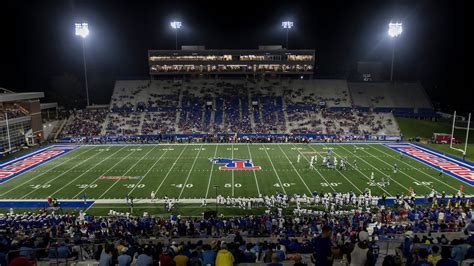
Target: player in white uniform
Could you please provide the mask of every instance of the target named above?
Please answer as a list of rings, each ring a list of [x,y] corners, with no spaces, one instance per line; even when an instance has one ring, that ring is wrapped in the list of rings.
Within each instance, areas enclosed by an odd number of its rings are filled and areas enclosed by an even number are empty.
[[[155,201],[155,197],[156,195],[154,191],[152,191],[150,195],[151,201],[154,202]]]
[[[370,179],[373,180],[374,180],[374,172],[371,172],[371,174]]]
[[[301,162],[300,161],[300,159],[301,155],[299,153],[297,156],[297,163]]]
[[[334,157],[334,166],[335,170],[337,167],[338,161],[336,157]]]

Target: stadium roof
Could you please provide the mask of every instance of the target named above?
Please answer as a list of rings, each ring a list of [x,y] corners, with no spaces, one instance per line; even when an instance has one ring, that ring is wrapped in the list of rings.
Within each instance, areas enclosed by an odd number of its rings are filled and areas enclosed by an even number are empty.
[[[7,102],[17,101],[30,100],[42,98],[44,97],[44,92],[28,92],[24,93],[6,93],[0,94],[0,103]]]

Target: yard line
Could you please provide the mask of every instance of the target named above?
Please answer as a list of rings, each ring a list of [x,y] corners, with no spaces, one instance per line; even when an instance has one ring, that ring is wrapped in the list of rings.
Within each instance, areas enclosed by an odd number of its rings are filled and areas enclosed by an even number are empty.
[[[399,159],[395,156],[391,155],[390,154],[385,152],[382,150],[380,150],[375,147],[374,148],[374,149],[379,151],[391,157],[392,157],[398,161],[399,161],[407,165],[425,175],[441,183],[442,183],[447,186],[452,188],[453,190],[458,191],[458,189],[444,182],[443,181],[433,177],[430,175],[422,171],[410,164],[405,162],[405,161]],[[431,168],[435,170],[437,169],[433,168]]]
[[[344,148],[343,145],[340,145],[341,148],[347,151],[352,154],[356,157],[360,159],[377,171],[381,173],[385,176],[387,175],[380,170],[365,160],[359,157],[359,156]],[[404,188],[408,191],[410,191],[407,187],[399,183],[399,182],[392,178],[392,181],[396,183],[400,186]]]
[[[361,174],[363,174],[361,175],[367,179],[367,180],[371,181],[370,178],[357,168],[356,168],[348,161],[347,160],[347,164],[351,166],[352,167]],[[385,192],[388,196],[392,196],[392,194],[390,193],[382,187],[376,183],[375,185]],[[342,158],[343,157],[337,154],[337,153],[333,151],[334,154],[340,158]],[[323,144],[324,148],[325,147],[327,146]],[[311,150],[315,151],[314,149]],[[346,179],[348,179],[347,177]]]
[[[180,153],[177,158],[174,162],[171,167],[168,171],[167,173],[158,187],[155,191],[155,194],[157,194],[157,193],[161,187],[164,182],[167,178],[176,164],[176,163],[180,158],[181,156],[188,146],[187,144]]]
[[[234,172],[235,171],[231,170],[232,180],[232,194],[233,198],[235,194],[234,179]],[[234,146],[232,143],[231,147],[232,151],[231,150],[232,156],[231,154],[233,160],[234,158]],[[183,188],[184,190],[184,187]]]
[[[69,169],[64,172],[63,172],[54,178],[51,179],[46,182],[45,184],[49,184],[53,181],[57,179],[62,176],[71,171],[77,167],[83,164],[89,160],[102,153],[103,152],[100,152],[96,154],[83,161],[76,165],[75,165]],[[36,188],[21,197],[20,199],[24,199],[25,198],[32,193],[33,193],[39,189],[40,188]],[[52,196],[56,193],[54,193],[50,196]]]
[[[303,183],[309,192],[311,196],[312,192],[311,189],[310,189],[300,174],[294,166],[293,164],[281,147],[279,144],[278,146],[289,162],[292,167]]]
[[[364,152],[370,155],[380,161],[381,161],[386,164],[390,166],[391,166],[391,165],[383,160],[382,160],[379,158],[369,153],[364,150],[361,150]],[[405,173],[400,169],[399,171],[406,176],[411,179],[415,181],[416,182],[420,181],[416,179],[415,179],[412,177]],[[426,185],[422,185],[424,186],[431,190],[432,188]],[[394,180],[394,177],[391,179]]]
[[[205,197],[207,200],[208,196],[209,190],[212,177],[214,165],[216,164],[212,163],[211,168],[210,174],[209,177],[208,184],[206,192],[206,195]],[[213,157],[215,158],[217,154],[218,145],[216,145],[216,147],[215,152]]]
[[[156,165],[163,157],[169,150],[169,147],[172,145],[168,145],[165,149],[166,149],[164,153],[160,156],[158,160],[156,160],[154,164],[150,167],[144,175],[132,189],[127,195],[131,195],[131,194],[138,186],[146,177]]]
[[[324,176],[320,173],[316,167],[314,167],[314,169],[323,179],[328,185],[330,184]],[[309,161],[306,157],[301,151],[297,149],[296,145],[293,144],[293,146],[298,152],[299,153],[302,155],[305,160],[309,162]],[[329,186],[333,191],[337,191],[333,188],[335,187]],[[315,150],[311,148],[311,145],[310,147],[314,152]],[[309,143],[308,145],[310,145]]]
[[[253,172],[256,184],[259,197],[261,195],[258,182],[257,180],[256,171],[254,170],[251,171]],[[253,163],[251,152],[249,146],[251,145],[247,144],[248,152],[249,150],[249,155],[250,159],[252,162]]]
[[[267,156],[268,157],[273,169],[273,170],[277,177],[280,184],[280,186],[282,189],[285,195],[286,193],[286,191],[276,170],[272,161],[270,157],[264,144],[262,144],[264,148],[264,150]]]
[[[178,199],[180,199],[182,194],[183,193],[185,188],[193,169],[196,162],[202,149],[202,146],[204,145],[201,145],[197,154],[190,169],[186,179],[183,185],[183,187],[178,197]]]
[[[136,152],[131,152],[126,156],[121,159],[112,166],[97,177],[90,185],[94,184],[101,178],[99,177],[105,174],[115,167],[117,165],[127,158],[131,155],[135,153]],[[63,188],[69,185],[74,182],[81,176],[91,169],[98,165],[97,163],[96,165],[85,172],[79,176],[70,181],[67,185],[63,187]],[[86,186],[84,189],[83,189],[74,196],[73,198],[75,198],[83,193],[87,188]],[[124,147],[115,152],[114,154],[120,151],[127,146],[124,146]],[[60,191],[60,190],[56,192],[54,193],[56,193]],[[104,158],[104,160],[106,159],[108,158]],[[100,164],[102,161],[98,163]]]
[[[335,168],[337,172],[341,174],[349,183],[353,186],[361,193],[362,193],[362,190],[360,189],[354,184],[352,183],[354,182],[350,181],[350,179],[345,176],[339,169]],[[339,158],[343,158],[341,156],[337,155],[337,153],[333,151],[335,155],[339,157]],[[324,144],[323,145],[324,147],[328,147]]]
[[[142,156],[130,167],[129,166],[128,170],[122,175],[125,176],[140,162],[158,146],[155,146]],[[120,181],[120,179],[117,179],[111,186],[100,195],[97,199],[101,199],[106,193]],[[167,152],[165,151],[162,155],[158,161],[160,160],[162,156]],[[142,178],[143,179],[145,176],[142,177]],[[152,168],[154,166],[153,164]],[[141,181],[140,179],[139,182]]]
[[[14,190],[21,187],[26,184],[32,181],[33,181],[49,172],[66,163],[72,160],[77,158],[87,152],[91,151],[93,149],[84,149],[84,151],[75,156],[68,159],[46,171],[30,179],[28,179],[24,182],[20,184],[15,186],[9,190],[1,194],[0,195],[1,196],[5,195]],[[27,171],[16,177],[17,178],[22,175],[30,171],[31,170],[35,169],[40,166],[37,166]],[[4,184],[9,181],[15,179],[13,178],[10,179],[2,183],[3,184]]]

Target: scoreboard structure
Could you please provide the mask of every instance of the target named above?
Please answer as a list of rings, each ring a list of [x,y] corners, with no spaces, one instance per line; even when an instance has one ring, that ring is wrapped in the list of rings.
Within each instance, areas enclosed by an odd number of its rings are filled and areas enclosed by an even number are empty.
[[[181,50],[148,50],[149,73],[151,76],[156,75],[265,75],[311,75],[314,73],[315,56],[315,50],[290,50],[282,49],[281,46],[260,46],[259,49],[249,50],[208,50],[201,46],[182,46]]]

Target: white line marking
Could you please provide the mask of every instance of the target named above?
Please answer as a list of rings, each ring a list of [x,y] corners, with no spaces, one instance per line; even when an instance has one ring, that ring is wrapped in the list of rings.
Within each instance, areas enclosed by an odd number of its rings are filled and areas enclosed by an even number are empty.
[[[380,150],[375,147],[374,148],[374,149],[391,157],[399,161],[424,174],[432,179],[433,179],[449,187],[450,187],[457,192],[458,190],[458,189],[440,180],[433,177],[417,168],[406,162],[397,158],[396,156],[393,156],[387,153],[382,150]],[[408,157],[413,160],[420,163],[421,164],[425,165],[425,164],[416,160],[415,160],[408,156],[404,156],[404,157]],[[436,171],[438,169],[430,167],[430,169],[432,169]],[[408,174],[403,173],[406,175]],[[456,180],[458,180],[457,178]]]
[[[235,194],[234,177],[234,170],[231,170],[232,178],[232,196],[233,198]],[[234,146],[232,143],[231,147],[232,151],[231,150],[232,155],[231,156],[233,160],[234,158]]]
[[[83,164],[94,157],[95,156],[100,154],[100,152],[98,153],[93,155],[87,159],[81,162],[80,163],[75,165],[68,170],[60,174],[54,178],[48,180],[44,185],[50,184],[50,183],[64,175],[71,171],[73,169]],[[32,193],[36,191],[41,188],[36,188],[22,196],[21,199],[23,199],[25,198]],[[51,196],[55,194],[53,192],[53,194]]]
[[[316,167],[312,168],[319,174],[328,185],[331,183],[320,173]],[[298,152],[302,155],[305,160],[309,162],[309,161],[305,155],[301,151],[297,149],[297,153]],[[333,188],[335,187],[329,186],[333,191],[337,191]],[[296,145],[293,144],[294,147],[297,148]],[[314,148],[313,151],[315,151]]]
[[[144,158],[156,148],[158,146],[155,146],[146,153],[139,159],[130,167],[129,167],[127,171],[123,174],[121,175],[125,176],[140,162],[141,162],[143,158]],[[114,183],[97,198],[98,199],[102,198],[106,193],[120,181],[120,179],[117,179]],[[142,179],[144,179],[145,176],[144,175]],[[140,179],[139,183],[141,181]],[[166,151],[165,152],[166,154]]]
[[[107,170],[102,172],[90,185],[94,184],[101,178],[99,177],[107,173],[117,165],[124,160],[134,153],[130,153],[117,162]],[[63,188],[69,185],[74,182],[81,176],[91,169],[94,168],[95,168],[95,166],[91,168],[84,173],[70,181],[67,185],[63,187]],[[74,197],[75,198],[83,193],[88,187],[86,187],[76,194]],[[124,146],[124,147],[113,153],[114,154],[115,154],[127,146]],[[104,161],[103,159],[99,164]],[[59,192],[58,190],[56,193]],[[98,165],[97,163],[96,166]],[[105,159],[107,159],[106,157]]]
[[[166,149],[164,153],[160,156],[158,160],[155,161],[155,162],[148,170],[144,175],[142,179],[139,180],[137,184],[135,184],[135,185],[127,195],[130,195],[138,186],[146,177],[156,165],[163,157],[169,150],[170,149]],[[168,146],[169,148],[169,145]]]
[[[256,171],[257,170],[252,170],[252,171],[254,175],[255,183],[256,181],[257,191],[259,196],[261,195],[259,185],[257,180]],[[250,160],[253,162],[251,163],[255,163],[253,161],[251,152],[249,147],[251,146],[248,143],[247,146],[249,152]]]
[[[311,195],[312,192],[310,188],[308,186],[300,174],[294,166],[290,159],[289,158],[286,154],[281,147],[282,146],[278,146],[289,162],[293,169],[299,177]]]
[[[164,182],[167,178],[176,164],[176,163],[179,159],[188,146],[186,145],[180,153],[174,162],[171,167],[168,171],[167,173],[158,187],[155,191],[155,194],[157,194],[157,193],[163,184]]]
[[[376,167],[371,164],[365,160],[361,158],[355,154],[346,149],[342,146],[341,145],[342,149],[343,149],[352,154],[356,157],[360,159],[368,165],[370,165],[372,168],[381,173],[385,176],[387,175],[384,173]],[[395,179],[392,178],[391,180],[395,183],[399,185],[399,186],[404,188],[408,191],[410,191],[407,187],[401,184]]]
[[[212,162],[211,169],[209,177],[208,184],[205,197],[207,200],[208,196],[209,190],[212,177],[214,165],[214,162]],[[218,145],[216,145],[216,147],[215,152],[213,157],[215,158],[217,154]]]
[[[178,197],[178,199],[180,199],[182,194],[183,193],[185,188],[193,169],[196,162],[202,149],[202,144],[196,156],[190,169],[186,179],[183,185],[183,187]]]
[[[261,145],[264,147],[264,150],[272,166],[273,170],[277,177],[280,184],[280,186],[282,189],[285,195],[286,193],[286,191],[278,174],[268,153],[266,148],[264,144]]]

